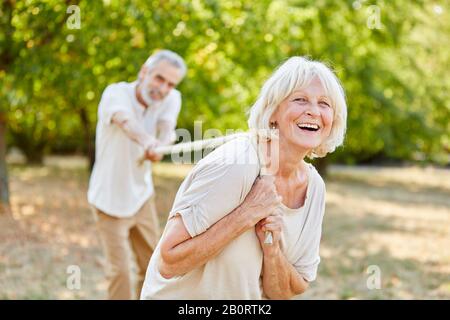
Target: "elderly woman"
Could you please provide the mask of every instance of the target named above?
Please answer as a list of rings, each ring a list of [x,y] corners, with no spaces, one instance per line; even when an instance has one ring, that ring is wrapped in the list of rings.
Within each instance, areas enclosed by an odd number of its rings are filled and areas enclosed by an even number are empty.
[[[257,101],[250,110],[249,127],[257,132],[261,129],[268,129],[277,134],[271,138],[254,140],[251,135],[233,140],[212,152],[198,163],[180,186],[163,235],[149,264],[140,299],[288,299],[305,291],[309,282],[315,280],[320,259],[319,252],[322,224],[325,207],[325,185],[314,166],[304,161],[305,157],[323,157],[343,143],[346,126],[347,109],[343,90],[338,80],[331,70],[322,63],[299,57],[292,57],[279,67],[264,85]],[[272,163],[272,175],[260,175],[264,163]],[[268,157],[261,160],[260,143],[265,143]],[[273,238],[271,245],[265,242],[265,232],[271,231]]]

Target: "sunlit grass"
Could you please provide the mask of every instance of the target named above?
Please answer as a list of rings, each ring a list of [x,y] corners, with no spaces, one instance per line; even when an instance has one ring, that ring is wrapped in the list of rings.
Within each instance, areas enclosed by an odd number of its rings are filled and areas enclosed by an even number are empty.
[[[330,175],[326,182],[327,188],[327,206],[321,248],[322,261],[320,265],[318,278],[301,298],[359,299],[412,298],[450,298],[450,202],[449,191],[450,171],[445,169],[411,167],[407,168],[345,167],[335,166],[330,168]],[[54,157],[46,160],[46,166],[29,167],[18,164],[10,165],[11,205],[13,219],[0,216],[0,299],[101,299],[106,297],[106,285],[102,268],[104,260],[94,221],[86,199],[88,180],[87,162],[82,158]],[[157,194],[157,205],[161,226],[164,225],[177,190],[183,178],[193,167],[159,163],[153,166],[154,178]],[[69,290],[66,286],[68,265],[79,265],[82,271],[81,290]],[[381,290],[368,290],[366,283],[368,275],[366,271],[371,264],[381,268]]]

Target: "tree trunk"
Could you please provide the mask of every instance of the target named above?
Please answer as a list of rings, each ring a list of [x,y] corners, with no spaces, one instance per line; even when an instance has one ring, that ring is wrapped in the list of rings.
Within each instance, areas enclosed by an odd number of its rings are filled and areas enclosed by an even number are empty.
[[[91,126],[89,120],[88,114],[86,108],[82,107],[79,110],[79,114],[81,122],[83,127],[84,133],[84,137],[87,148],[87,155],[89,162],[89,171],[93,171],[92,170],[95,160],[95,143],[94,139],[91,134]]]
[[[44,161],[44,154],[43,149],[33,148],[34,149],[29,150],[31,149],[26,150],[25,148],[26,151],[22,150],[22,152],[24,152],[26,159],[26,163],[30,165],[35,165],[39,166],[43,165]]]
[[[7,171],[6,158],[6,113],[0,110],[0,214],[7,212],[9,207],[9,192]]]
[[[8,75],[8,67],[10,67],[13,61],[15,56],[12,50],[12,38],[14,29],[12,23],[13,10],[15,6],[15,1],[11,0],[8,1],[4,0],[2,7],[2,31],[4,38],[3,43],[7,45],[0,52],[0,71]],[[1,104],[0,106],[0,214],[7,212],[10,212],[9,203],[9,190],[6,160],[6,133],[7,113]],[[1,103],[5,103],[5,99],[2,99]]]
[[[314,164],[317,170],[323,179],[324,179],[327,177],[328,169],[328,161],[326,157],[322,158],[319,158],[315,159]]]
[[[29,132],[15,131],[10,128],[10,133],[13,138],[13,142],[23,153],[26,158],[26,163],[32,165],[42,165],[45,152],[45,148],[47,141],[46,137],[41,137],[33,139],[34,133],[33,127]]]

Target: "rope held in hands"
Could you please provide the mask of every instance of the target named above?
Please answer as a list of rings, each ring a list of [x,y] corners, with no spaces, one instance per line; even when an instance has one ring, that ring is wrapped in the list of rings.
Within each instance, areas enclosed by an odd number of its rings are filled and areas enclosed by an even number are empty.
[[[156,147],[153,151],[157,154],[161,155],[176,154],[188,152],[193,152],[202,150],[206,148],[215,148],[225,143],[240,137],[248,136],[248,133],[237,133],[229,135],[220,137],[194,141],[190,142],[181,143],[173,145],[160,146]],[[273,244],[273,239],[272,232],[266,230],[264,244]],[[262,176],[270,174],[263,164],[262,164],[260,174]],[[138,165],[141,166],[146,160],[145,154],[138,159]],[[258,154],[259,158],[262,155]],[[258,149],[259,154],[259,148]]]

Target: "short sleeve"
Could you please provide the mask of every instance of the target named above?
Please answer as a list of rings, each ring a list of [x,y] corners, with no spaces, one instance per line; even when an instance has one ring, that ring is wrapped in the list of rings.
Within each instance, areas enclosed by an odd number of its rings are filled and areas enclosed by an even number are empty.
[[[250,161],[241,161],[249,152],[253,152],[249,144],[242,146],[242,141],[232,141],[212,152],[198,163],[191,173],[182,184],[177,194],[173,207],[169,216],[171,217],[179,214],[182,218],[184,225],[192,238],[204,232],[218,221],[230,213],[242,203],[248,193],[251,189],[259,171],[258,165]]]
[[[173,91],[167,104],[163,110],[160,114],[158,118],[158,121],[164,121],[168,122],[175,128],[177,121],[177,119],[181,109],[181,102],[182,104],[181,96],[180,92],[175,89],[173,89]]]
[[[323,218],[325,210],[325,185],[322,183],[320,188],[323,190],[319,193],[320,198],[316,210],[319,210],[315,213],[318,217],[312,221],[315,221],[310,225],[309,236],[304,238],[302,245],[305,249],[302,255],[294,264],[295,268],[299,273],[306,281],[311,282],[315,280],[317,276],[317,272],[320,261],[321,261],[319,251],[321,239],[322,231],[322,226]]]
[[[114,114],[119,111],[123,111],[127,115],[132,116],[132,112],[130,108],[130,102],[125,90],[117,84],[112,84],[107,87],[104,91],[102,95],[98,110],[98,121],[106,125],[111,124],[111,121]]]

